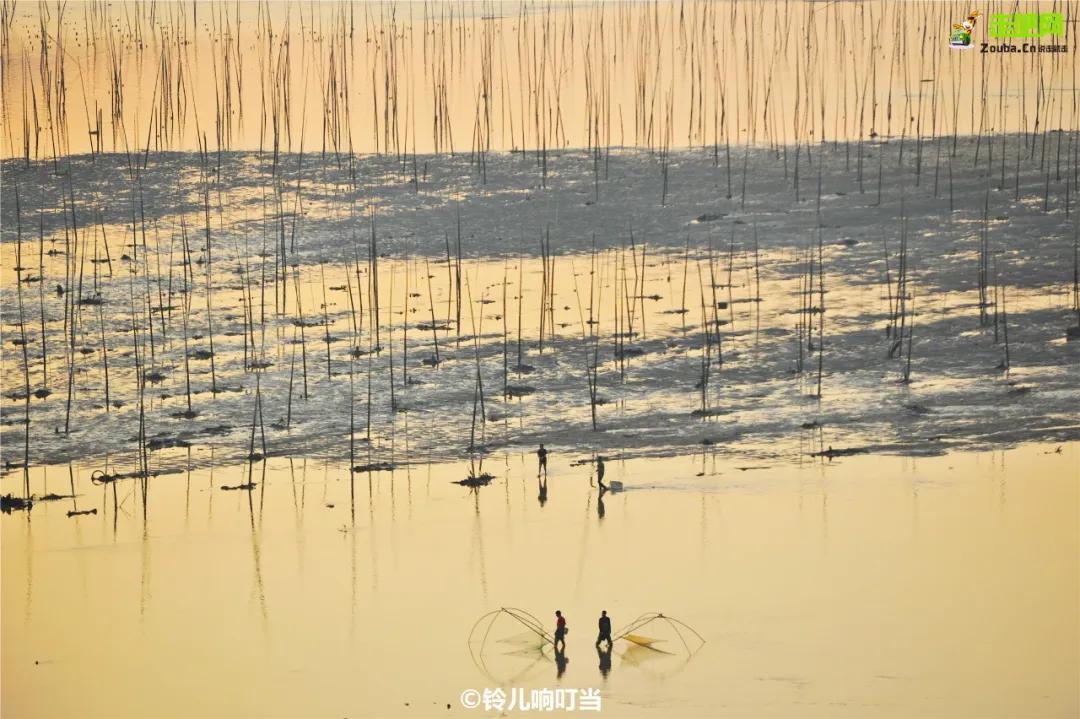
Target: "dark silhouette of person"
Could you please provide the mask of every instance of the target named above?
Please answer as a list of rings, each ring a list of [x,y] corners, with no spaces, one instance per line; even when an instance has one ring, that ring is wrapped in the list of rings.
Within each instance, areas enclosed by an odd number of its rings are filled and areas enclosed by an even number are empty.
[[[565,650],[556,649],[555,654],[555,660],[557,668],[557,678],[561,678],[565,672],[569,660],[568,659],[565,654]]]
[[[602,483],[605,475],[605,465],[602,457],[598,457],[596,461],[597,482],[602,492],[608,488]]]
[[[536,452],[538,459],[538,477],[542,471],[546,477],[547,472],[547,458],[548,452],[542,442]]]
[[[557,653],[565,650],[565,636],[567,632],[566,621],[560,610],[556,610],[555,614],[557,619],[555,632],[554,635],[554,647]]]
[[[599,647],[602,642],[606,642],[610,652],[613,645],[613,641],[611,635],[611,621],[607,614],[605,609],[602,613],[598,621],[599,634],[595,645]]]
[[[547,492],[548,491],[546,479],[538,479],[538,500],[541,507],[544,506],[548,498]]]
[[[606,679],[611,670],[612,647],[609,644],[605,649],[598,645],[596,646],[599,662],[599,669],[602,676]]]

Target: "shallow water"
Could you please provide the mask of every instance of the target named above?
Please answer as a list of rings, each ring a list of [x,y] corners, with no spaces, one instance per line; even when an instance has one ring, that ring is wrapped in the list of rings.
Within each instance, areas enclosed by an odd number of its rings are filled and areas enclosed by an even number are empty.
[[[477,493],[449,483],[466,475],[465,464],[421,465],[349,479],[345,467],[314,460],[272,458],[253,492],[220,490],[247,479],[247,467],[226,466],[152,478],[145,515],[137,485],[126,479],[105,487],[89,484],[90,465],[71,469],[77,496],[2,518],[4,716],[469,716],[457,701],[463,689],[498,686],[600,688],[605,716],[902,716],[1065,717],[1078,712],[1078,519],[1080,446],[1074,443],[925,458],[851,457],[763,466],[710,454],[609,461],[607,478],[625,482],[626,491],[606,495],[601,518],[585,455],[556,452],[551,458],[547,502],[539,504],[534,456],[498,454],[483,465],[497,479]],[[552,626],[556,607],[569,617],[568,664],[561,679],[549,653],[509,655],[506,643],[489,642],[482,672],[471,659],[466,639],[478,617],[500,606],[520,607]],[[688,662],[676,636],[648,629],[672,655],[644,652],[617,641],[609,675],[603,678],[592,642],[598,610],[607,609],[616,628],[644,612],[659,611],[686,622],[707,639]],[[34,471],[33,492],[69,493],[68,467]],[[494,640],[519,634],[522,627],[494,626]],[[97,515],[66,517],[76,505]],[[19,477],[7,476],[4,491],[15,490]]]

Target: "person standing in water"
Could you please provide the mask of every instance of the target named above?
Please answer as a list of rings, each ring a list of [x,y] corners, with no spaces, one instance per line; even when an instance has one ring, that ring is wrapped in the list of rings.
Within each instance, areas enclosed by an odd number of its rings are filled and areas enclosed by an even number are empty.
[[[546,477],[547,471],[547,457],[548,453],[543,443],[541,443],[536,453],[538,457],[538,477],[542,471]]]
[[[605,467],[603,457],[598,457],[596,461],[597,481],[601,492],[607,491],[608,487],[603,482],[605,474]]]
[[[613,641],[611,635],[611,620],[607,615],[604,609],[598,621],[599,633],[595,646],[599,648],[601,642],[606,642],[609,650],[613,647]]]
[[[555,614],[557,619],[556,627],[554,637],[554,647],[557,652],[561,652],[565,650],[565,636],[567,632],[566,622],[560,610],[556,610]]]

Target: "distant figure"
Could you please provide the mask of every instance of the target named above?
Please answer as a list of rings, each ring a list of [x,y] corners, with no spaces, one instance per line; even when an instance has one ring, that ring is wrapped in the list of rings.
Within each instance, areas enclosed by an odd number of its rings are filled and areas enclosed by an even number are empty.
[[[547,471],[547,458],[548,452],[542,442],[536,453],[538,457],[538,477],[542,471],[546,477]]]
[[[598,621],[599,632],[596,645],[598,648],[602,642],[606,642],[609,650],[613,647],[613,642],[611,636],[611,621],[604,609]]]
[[[623,489],[623,484],[619,481],[612,481],[608,484],[604,484],[603,480],[605,473],[605,465],[602,457],[597,459],[597,481],[600,491],[601,498],[606,491],[618,491]]]
[[[547,492],[547,488],[546,479],[538,479],[538,500],[542,508],[548,499]]]
[[[612,648],[609,644],[605,650],[598,645],[596,648],[598,653],[599,665],[599,669],[603,677],[606,679],[611,669],[611,664]]]
[[[565,636],[567,632],[566,622],[560,610],[556,610],[557,622],[554,637],[554,647],[557,653],[565,650]]]

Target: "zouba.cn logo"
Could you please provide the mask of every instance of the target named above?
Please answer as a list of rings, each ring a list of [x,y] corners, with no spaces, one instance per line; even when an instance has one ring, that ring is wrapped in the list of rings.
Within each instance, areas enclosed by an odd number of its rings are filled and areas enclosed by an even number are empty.
[[[951,30],[949,43],[952,48],[961,49],[970,49],[973,45],[972,35],[978,18],[981,14],[978,10],[973,10],[964,20],[962,23],[954,23]]]

